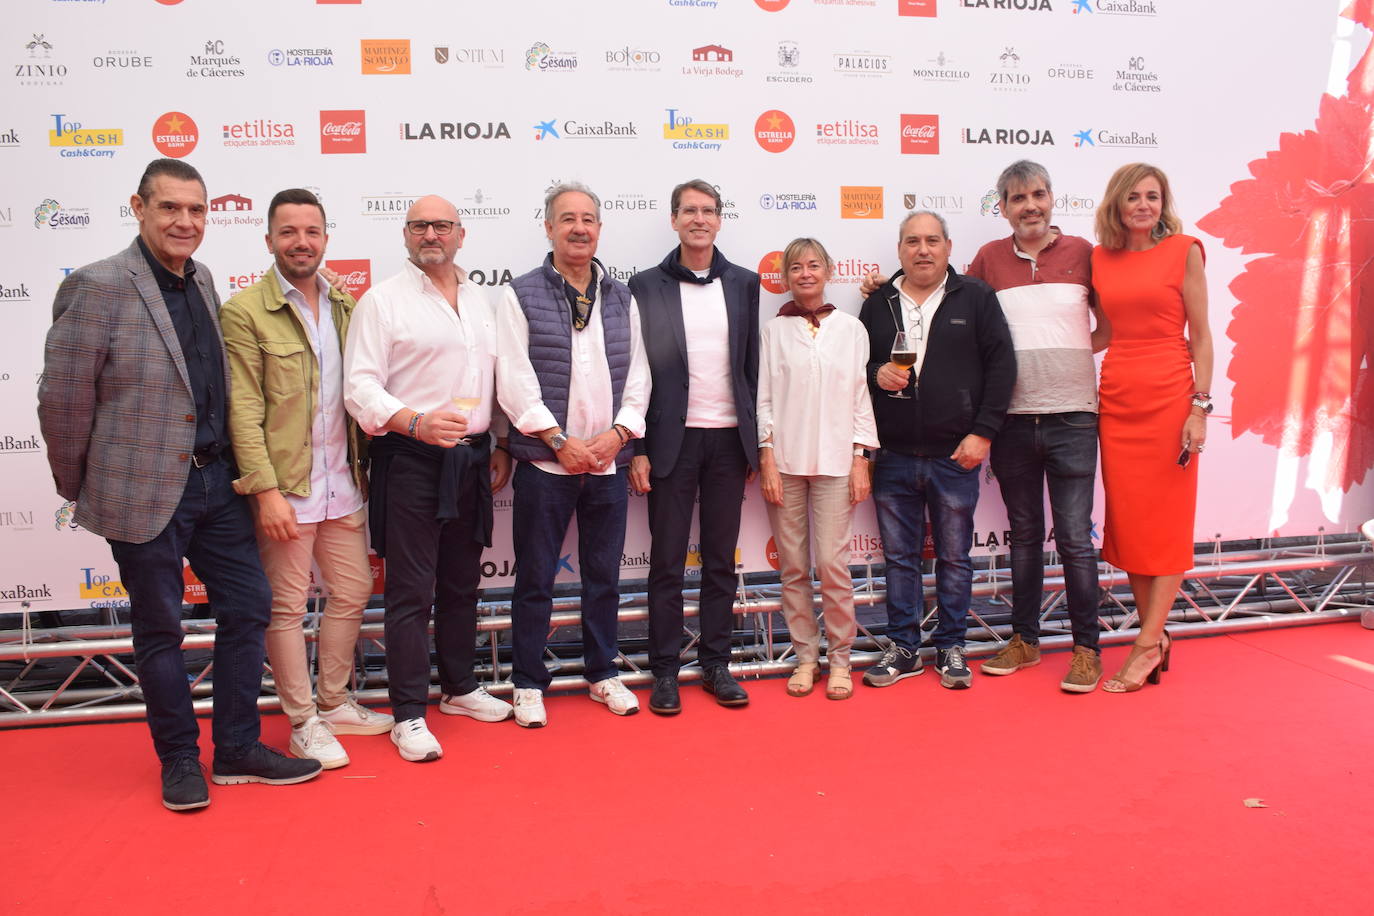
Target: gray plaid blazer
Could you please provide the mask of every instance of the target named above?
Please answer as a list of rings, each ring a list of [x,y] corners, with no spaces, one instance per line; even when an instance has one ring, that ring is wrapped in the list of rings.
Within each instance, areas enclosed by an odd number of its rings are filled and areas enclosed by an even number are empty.
[[[188,477],[196,430],[194,401],[180,343],[151,269],[136,241],[121,253],[75,270],[61,283],[53,303],[54,321],[46,337],[44,371],[38,388],[40,425],[58,494],[77,503],[73,521],[100,536],[140,544],[155,538],[168,524],[183,493]],[[220,340],[225,392],[229,391],[228,369],[216,314],[220,305],[208,269],[196,261],[195,280]]]

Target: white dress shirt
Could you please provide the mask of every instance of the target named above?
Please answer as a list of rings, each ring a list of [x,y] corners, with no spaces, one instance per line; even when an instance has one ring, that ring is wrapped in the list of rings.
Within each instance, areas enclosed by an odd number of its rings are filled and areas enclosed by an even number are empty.
[[[582,331],[571,330],[571,375],[569,381],[567,422],[561,427],[567,436],[586,440],[610,429],[615,423],[626,427],[636,439],[643,436],[651,382],[641,335],[638,304],[630,299],[630,363],[621,398],[620,410],[612,416],[613,392],[605,345],[600,294],[600,272],[595,265],[594,302],[588,324]],[[517,429],[528,436],[560,425],[544,403],[541,386],[529,357],[529,326],[515,290],[508,286],[503,290],[497,313],[499,357],[497,371],[499,403]],[[555,459],[532,462],[535,467],[555,475],[568,473]],[[610,475],[617,471],[613,462],[604,469],[587,473]]]
[[[730,428],[738,425],[730,360],[730,337],[728,316],[722,283],[718,279],[708,284],[680,282],[680,289],[689,381],[685,426],[692,428]]]
[[[947,274],[938,287],[919,305],[906,291],[900,282],[897,285],[901,304],[904,310],[905,329],[916,338],[916,348],[917,358],[913,368],[915,376],[918,380],[924,360],[930,332],[936,314],[946,292]]]
[[[466,368],[476,368],[480,399],[478,406],[466,411],[469,436],[489,431],[499,439],[508,433],[508,420],[494,408],[494,370],[497,328],[493,309],[483,288],[467,281],[461,270],[456,311],[423,271],[407,260],[401,272],[373,286],[360,300],[353,314],[345,350],[345,404],[364,430],[371,435],[385,434],[387,421],[403,408],[426,412],[451,405],[453,398],[472,394],[464,390]]]
[[[836,310],[824,316],[814,337],[806,318],[799,316],[776,316],[761,331],[757,421],[760,445],[771,439],[776,467],[781,473],[802,476],[848,477],[852,466],[855,445],[876,449],[879,445],[867,380],[869,345],[867,329],[856,317]]]
[[[333,320],[328,284],[317,274],[315,292],[318,320],[303,294],[276,272],[280,290],[300,320],[319,369],[320,384],[311,424],[312,459],[309,494],[305,496],[286,493],[286,499],[294,508],[298,522],[310,524],[346,517],[359,510],[364,504],[363,496],[353,477],[350,466],[342,388],[343,378],[342,359],[337,330]]]

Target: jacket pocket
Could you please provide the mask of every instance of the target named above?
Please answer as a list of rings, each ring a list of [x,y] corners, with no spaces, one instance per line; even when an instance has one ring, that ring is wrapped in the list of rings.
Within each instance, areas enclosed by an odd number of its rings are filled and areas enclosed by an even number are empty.
[[[306,345],[300,341],[286,340],[262,340],[259,345],[263,358],[263,383],[266,391],[273,394],[287,396],[300,393],[306,389],[308,382]]]

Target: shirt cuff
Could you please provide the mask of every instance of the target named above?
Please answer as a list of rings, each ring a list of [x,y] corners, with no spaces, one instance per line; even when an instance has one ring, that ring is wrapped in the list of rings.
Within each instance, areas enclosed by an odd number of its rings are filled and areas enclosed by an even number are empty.
[[[560,426],[550,411],[542,403],[527,410],[519,417],[514,420],[514,425],[520,432],[531,436],[540,431]]]

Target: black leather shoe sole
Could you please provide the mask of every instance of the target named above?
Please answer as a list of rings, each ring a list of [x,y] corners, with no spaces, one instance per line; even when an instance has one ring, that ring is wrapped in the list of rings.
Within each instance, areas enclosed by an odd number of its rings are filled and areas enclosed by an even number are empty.
[[[661,706],[656,705],[651,699],[648,705],[649,710],[653,713],[662,716],[673,716],[678,715],[681,711],[681,705]]]
[[[708,681],[703,681],[703,689],[709,694],[715,696],[716,702],[720,705],[730,707],[746,706],[749,702],[749,696],[739,687],[741,695],[733,696],[723,696],[716,694],[713,685]]]

